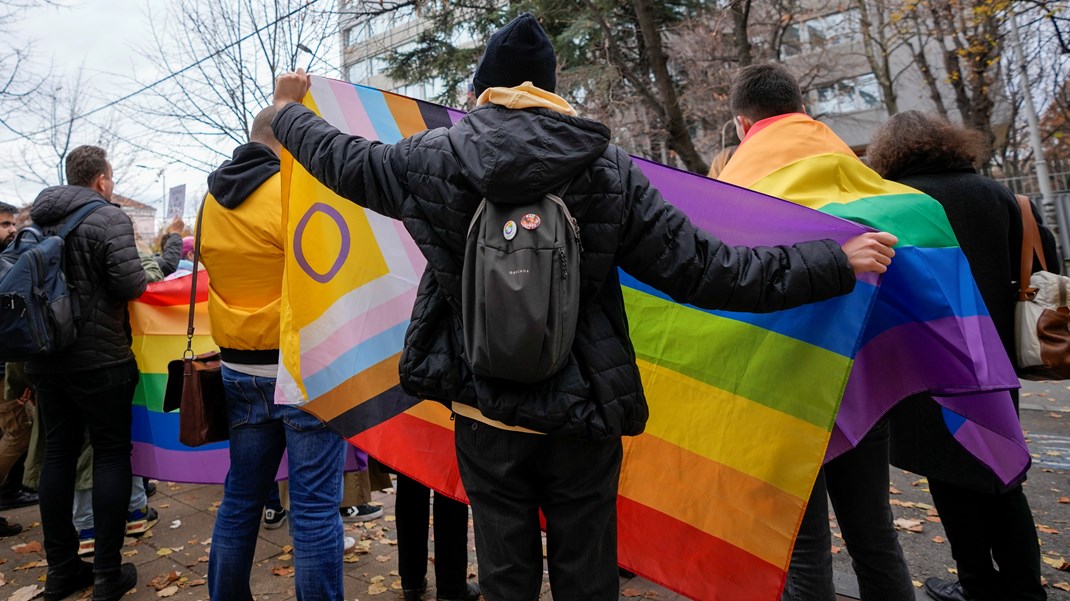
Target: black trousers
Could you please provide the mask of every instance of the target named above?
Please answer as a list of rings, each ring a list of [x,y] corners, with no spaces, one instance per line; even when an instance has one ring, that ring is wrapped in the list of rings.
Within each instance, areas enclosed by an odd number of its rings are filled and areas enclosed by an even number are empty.
[[[73,524],[72,513],[76,465],[87,429],[94,454],[93,469],[93,506],[95,533],[94,571],[100,574],[119,570],[131,487],[131,450],[132,400],[139,377],[136,362],[92,370],[59,374],[31,374],[39,406],[45,442],[45,450],[40,479],[40,508],[45,550],[50,572],[63,572],[74,567],[78,561],[78,536]]]
[[[404,589],[416,589],[422,586],[427,572],[428,554],[428,528],[430,521],[431,489],[399,473],[397,477],[397,489],[395,501],[399,572]],[[435,492],[433,502],[434,524],[435,578],[438,596],[449,598],[460,597],[465,592],[468,562],[467,535],[468,527],[468,506]]]
[[[931,494],[952,548],[952,553],[957,565],[959,580],[970,596],[979,601],[1041,601],[1048,598],[1041,584],[1040,550],[1033,517],[1022,487],[1018,486],[1003,494],[987,494],[971,490],[930,477],[929,483]]]
[[[858,581],[861,601],[913,601],[915,594],[910,575],[894,526],[889,500],[889,432],[886,424],[880,423],[853,449],[830,461],[820,471],[804,515],[793,552],[782,601],[833,601],[836,597],[834,588],[827,497],[831,500]]]
[[[503,430],[459,416],[455,419],[456,445],[462,481],[471,502],[474,521],[480,585],[486,601],[536,601],[541,590],[543,553],[539,515],[540,509],[546,520],[546,554],[552,595],[555,601],[614,601],[620,597],[617,558],[616,502],[623,448],[619,439],[596,442],[575,440]]]

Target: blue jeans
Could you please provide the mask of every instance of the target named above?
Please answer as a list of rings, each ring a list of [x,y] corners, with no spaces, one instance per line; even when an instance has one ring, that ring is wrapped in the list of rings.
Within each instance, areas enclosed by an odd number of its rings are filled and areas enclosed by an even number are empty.
[[[224,366],[222,370],[230,425],[230,468],[224,487],[224,496],[218,512],[213,533],[209,565],[208,583],[210,598],[231,601],[252,601],[249,580],[262,513],[284,451],[288,452],[291,522],[293,538],[296,594],[299,601],[339,601],[343,599],[343,527],[339,512],[345,441],[315,417],[295,407],[274,404],[275,379],[242,374]]]
[[[94,522],[92,510],[92,489],[75,490],[73,513],[73,522],[76,530],[94,529]],[[146,508],[148,504],[148,500],[142,476],[133,476],[131,486],[131,495],[128,507],[128,512]]]

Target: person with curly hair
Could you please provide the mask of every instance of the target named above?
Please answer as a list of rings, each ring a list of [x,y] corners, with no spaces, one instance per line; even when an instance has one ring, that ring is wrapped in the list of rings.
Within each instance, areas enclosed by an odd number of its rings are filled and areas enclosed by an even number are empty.
[[[891,460],[896,466],[926,476],[957,565],[959,580],[955,583],[933,577],[924,582],[927,594],[941,601],[1030,601],[1047,599],[1040,580],[1040,550],[1031,510],[1020,483],[1008,489],[995,475],[954,440],[944,423],[940,408],[927,393],[905,399],[891,412]],[[866,153],[870,166],[886,179],[894,180],[930,195],[943,206],[1010,360],[1018,367],[1014,350],[1014,315],[1022,236],[1022,214],[1014,194],[1001,184],[978,173],[975,167],[987,158],[982,133],[954,125],[942,119],[916,111],[896,114],[877,129]],[[1042,239],[1048,267],[1057,271],[1059,263],[1052,234],[1041,225]],[[1018,396],[1014,389],[1011,396],[1017,410]],[[1033,207],[1038,224],[1042,218]]]

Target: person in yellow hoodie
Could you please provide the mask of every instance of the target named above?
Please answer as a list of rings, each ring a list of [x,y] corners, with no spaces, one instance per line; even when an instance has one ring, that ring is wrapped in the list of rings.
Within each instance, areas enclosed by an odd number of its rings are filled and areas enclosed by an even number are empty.
[[[345,441],[318,419],[295,406],[275,405],[274,394],[279,357],[280,315],[285,233],[281,208],[280,147],[269,126],[276,110],[267,107],[254,118],[249,142],[235,149],[233,157],[208,176],[209,194],[202,209],[200,257],[210,277],[208,305],[213,339],[221,348],[227,409],[229,415],[231,464],[213,532],[208,575],[209,596],[215,600],[252,601],[249,580],[261,515],[284,451],[288,452],[290,509],[294,547],[295,585],[299,598],[334,601],[343,599],[343,526],[339,513]]]
[[[311,174],[342,197],[402,222],[428,262],[419,287],[399,367],[400,381],[408,394],[449,404],[456,414],[455,435],[460,474],[473,511],[480,586],[486,601],[511,601],[538,598],[543,574],[539,511],[546,517],[546,554],[553,597],[558,601],[618,599],[616,507],[623,437],[642,433],[648,414],[623,304],[617,267],[678,300],[707,308],[754,311],[781,309],[849,292],[861,271],[883,271],[891,258],[895,236],[871,232],[840,245],[827,239],[774,248],[731,247],[694,225],[653,188],[625,151],[610,143],[606,126],[582,117],[556,93],[556,57],[550,40],[533,15],[524,13],[492,35],[473,79],[478,106],[452,127],[429,130],[388,145],[341,133],[299,103],[311,85],[303,71],[281,76],[276,83],[274,132],[282,144]],[[560,369],[536,383],[476,374],[467,362],[462,314],[462,272],[469,229],[481,201],[522,206],[541,201],[549,193],[557,194],[573,218],[583,244],[579,273],[580,293],[574,339]],[[511,220],[493,227],[506,240],[523,235]],[[536,231],[542,221],[532,213],[520,221],[524,231]]]

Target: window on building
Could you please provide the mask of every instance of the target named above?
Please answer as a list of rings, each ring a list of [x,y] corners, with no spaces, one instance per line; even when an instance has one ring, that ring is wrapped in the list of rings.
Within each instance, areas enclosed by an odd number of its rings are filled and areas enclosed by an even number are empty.
[[[792,56],[805,52],[814,51],[858,40],[861,36],[860,32],[861,22],[860,13],[856,8],[811,19],[790,25],[785,31],[782,41],[782,55],[787,56]]]
[[[347,29],[345,37],[345,42],[347,46],[355,46],[366,38],[367,24],[365,23],[359,23]]]
[[[850,113],[881,108],[881,99],[879,86],[873,72],[860,76],[846,79],[813,90],[810,95],[809,113],[816,115]]]
[[[347,79],[349,82],[356,83],[364,82],[370,75],[370,61],[366,59],[349,65],[347,72]]]

